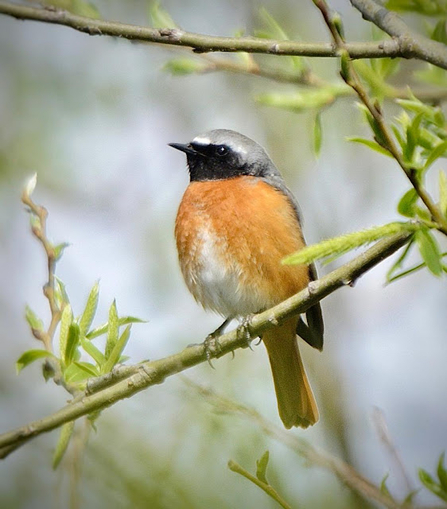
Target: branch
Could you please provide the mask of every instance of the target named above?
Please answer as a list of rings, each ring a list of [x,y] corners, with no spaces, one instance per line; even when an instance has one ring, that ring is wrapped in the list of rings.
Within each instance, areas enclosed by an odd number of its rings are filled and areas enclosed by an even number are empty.
[[[380,132],[380,138],[376,137],[376,141],[391,154],[401,168],[430,213],[433,220],[436,224],[436,228],[447,236],[447,221],[440,209],[423,186],[414,168],[407,164],[401,151],[396,143],[391,130],[386,123],[380,104],[370,99],[349,57],[347,45],[331,10],[325,0],[312,0],[320,11],[327,26],[333,38],[335,44],[339,49],[341,57],[341,75],[345,82],[355,91],[362,102],[366,107],[375,121],[377,128]],[[446,66],[447,64],[447,51],[446,53]],[[363,0],[369,3],[371,0]],[[350,0],[354,2],[357,0]]]
[[[221,37],[204,35],[186,32],[175,28],[165,28],[159,29],[139,26],[90,18],[73,14],[67,11],[32,7],[0,1],[0,13],[22,20],[31,20],[66,26],[90,35],[100,35],[117,37],[131,40],[192,48],[194,52],[200,53],[215,52],[241,52],[316,57],[338,57],[338,50],[336,45],[331,43],[314,43],[278,40],[264,39],[252,37]],[[423,60],[432,61],[431,51],[416,53],[409,44],[402,44],[397,40],[386,40],[377,42],[360,42],[347,44],[346,48],[351,58],[382,58],[393,57],[413,58],[417,56]],[[447,69],[447,57],[445,61],[441,60],[436,64]]]
[[[72,402],[53,414],[7,433],[0,435],[0,457],[4,458],[15,449],[37,435],[50,431],[82,416],[107,408],[122,399],[127,398],[150,386],[162,383],[166,378],[203,362],[210,358],[217,358],[236,349],[248,346],[246,334],[241,334],[237,329],[219,337],[219,351],[207,352],[203,344],[190,346],[181,352],[159,360],[145,362],[124,370],[126,378],[117,380],[110,377],[110,386],[105,383],[96,386],[97,392],[76,397]],[[404,231],[378,242],[366,251],[349,262],[309,285],[302,291],[274,307],[252,317],[245,329],[251,338],[255,338],[287,318],[303,312],[316,303],[339,288],[347,285],[352,286],[359,277],[393,253],[409,241],[411,234]]]
[[[42,206],[37,205],[31,200],[30,196],[35,185],[37,176],[36,174],[25,189],[22,194],[22,202],[29,208],[29,212],[32,214],[31,229],[34,236],[43,246],[47,258],[48,280],[43,288],[43,292],[49,303],[51,318],[50,326],[46,332],[42,330],[32,329],[33,334],[36,338],[44,343],[45,349],[52,353],[53,350],[52,343],[55,331],[60,321],[61,315],[61,310],[57,303],[55,295],[55,268],[57,256],[56,249],[48,239],[47,234],[47,223],[48,211]],[[29,190],[28,186],[32,186]]]
[[[271,485],[263,481],[256,477],[251,474],[240,465],[232,460],[228,461],[228,468],[232,471],[244,477],[250,481],[261,489],[269,496],[279,504],[284,509],[293,509],[278,493]],[[201,390],[202,396],[204,394]]]
[[[447,68],[447,49],[445,45],[439,42],[430,39],[410,29],[402,19],[396,14],[389,11],[381,5],[372,0],[350,0],[352,5],[361,12],[363,18],[373,23],[395,39],[401,49],[407,56],[407,58],[415,58],[429,62],[438,67]]]
[[[337,476],[340,481],[354,492],[363,497],[371,499],[390,509],[402,509],[404,506],[398,502],[389,494],[383,493],[380,489],[359,473],[351,466],[340,459],[318,450],[300,436],[289,432],[285,430],[266,419],[254,409],[239,404],[217,394],[212,390],[199,385],[186,378],[186,383],[191,386],[220,411],[237,415],[247,418],[260,427],[265,434],[284,444],[307,461],[310,465],[319,467],[328,470]]]

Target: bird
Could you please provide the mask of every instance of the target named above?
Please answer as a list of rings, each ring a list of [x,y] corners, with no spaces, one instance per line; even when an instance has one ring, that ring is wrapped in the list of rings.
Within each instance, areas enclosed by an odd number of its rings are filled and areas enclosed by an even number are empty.
[[[190,143],[168,143],[171,147],[186,154],[190,181],[181,200],[175,222],[175,237],[181,271],[187,286],[195,299],[205,309],[220,313],[226,320],[215,332],[218,336],[232,319],[247,317],[272,307],[302,290],[317,277],[314,265],[285,265],[280,262],[286,256],[305,247],[298,203],[280,173],[263,147],[248,137],[233,130],[215,129],[196,136]],[[306,428],[316,423],[319,418],[318,408],[299,351],[297,335],[310,345],[321,351],[323,347],[324,324],[320,305],[318,302],[306,311],[305,322],[301,315],[292,317],[263,333],[261,339],[266,347],[273,377],[279,414],[285,428],[299,427]]]

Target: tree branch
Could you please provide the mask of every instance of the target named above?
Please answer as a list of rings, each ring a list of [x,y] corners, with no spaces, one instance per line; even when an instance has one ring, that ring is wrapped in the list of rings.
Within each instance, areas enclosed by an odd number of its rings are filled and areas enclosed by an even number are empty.
[[[407,58],[415,58],[429,62],[438,67],[447,68],[447,49],[445,45],[439,42],[430,39],[410,29],[402,19],[396,14],[389,11],[381,5],[372,0],[350,0],[352,5],[361,12],[362,16],[365,20],[370,21],[396,40],[400,48],[407,56]]]
[[[93,412],[105,409],[122,399],[129,397],[150,386],[161,383],[167,378],[205,361],[210,357],[217,358],[239,348],[247,347],[247,337],[237,329],[219,337],[219,351],[207,352],[203,344],[190,346],[181,352],[159,360],[146,362],[123,370],[125,379],[109,377],[109,382],[96,385],[97,392],[83,394],[75,398],[72,402],[53,414],[7,433],[0,435],[0,457],[4,458],[15,449],[39,434],[50,431],[66,423]],[[351,261],[318,280],[311,283],[302,291],[276,306],[268,310],[253,316],[246,328],[251,338],[259,337],[264,331],[275,326],[282,321],[305,310],[339,288],[347,285],[352,286],[359,277],[403,246],[411,238],[411,233],[403,231],[398,234],[380,241]]]
[[[210,389],[197,384],[189,379],[185,379],[186,383],[197,391],[220,411],[244,417],[248,419],[261,428],[265,434],[282,443],[308,462],[311,466],[316,466],[332,472],[343,484],[363,498],[374,500],[389,509],[401,509],[405,506],[394,499],[391,494],[383,493],[380,489],[345,462],[315,448],[306,440],[297,435],[285,430],[266,419],[254,409],[237,403],[218,394]]]
[[[262,39],[253,37],[221,37],[204,35],[186,32],[175,28],[165,28],[159,29],[89,18],[73,14],[67,11],[44,8],[38,8],[8,2],[0,1],[0,13],[22,20],[31,20],[71,27],[76,30],[91,35],[100,35],[117,37],[137,41],[148,42],[192,48],[194,52],[200,53],[213,52],[240,52],[317,57],[338,57],[338,49],[334,43],[314,43],[291,41]],[[346,48],[351,58],[384,58],[389,57],[418,58],[428,61],[436,60],[438,65],[447,69],[447,59],[436,58],[427,47],[424,51],[416,52],[410,44],[402,44],[397,40],[387,40],[376,42],[360,42],[347,44]]]
[[[347,45],[334,19],[333,13],[326,2],[326,0],[313,0],[314,4],[318,7],[334,40],[334,44],[338,47],[341,55],[341,75],[345,82],[355,91],[374,119],[383,139],[376,139],[377,142],[391,154],[404,172],[410,182],[420,198],[427,208],[438,230],[447,235],[447,221],[444,217],[444,215],[422,184],[418,175],[414,168],[406,162],[403,154],[395,140],[391,130],[386,123],[382,110],[379,103],[375,102],[370,98],[349,58],[344,58],[344,56],[348,56]],[[363,0],[369,4],[371,0]],[[446,66],[447,64],[447,50],[446,52]],[[358,0],[350,0],[354,2]]]

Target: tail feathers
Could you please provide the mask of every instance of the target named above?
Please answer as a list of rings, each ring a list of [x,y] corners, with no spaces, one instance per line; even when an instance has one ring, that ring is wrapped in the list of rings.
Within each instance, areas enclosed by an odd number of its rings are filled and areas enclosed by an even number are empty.
[[[268,353],[276,392],[279,414],[284,426],[288,429],[294,426],[305,428],[316,423],[319,417],[316,403],[301,358],[296,337],[296,319],[295,319],[269,331],[262,336]]]

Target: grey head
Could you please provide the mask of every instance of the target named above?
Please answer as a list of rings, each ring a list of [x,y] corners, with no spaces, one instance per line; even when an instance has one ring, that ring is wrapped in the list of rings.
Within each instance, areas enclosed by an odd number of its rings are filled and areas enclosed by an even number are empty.
[[[253,140],[235,131],[224,129],[217,129],[198,135],[188,144],[171,143],[170,146],[186,153],[189,172],[191,181],[198,181],[221,180],[246,175],[264,178],[278,177],[282,180],[279,172],[263,148]]]

